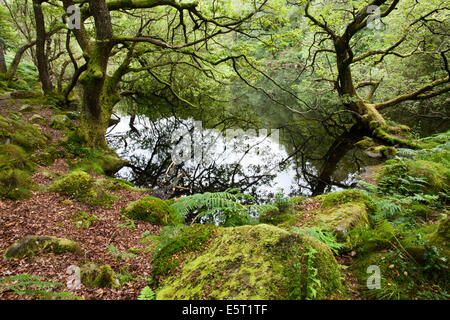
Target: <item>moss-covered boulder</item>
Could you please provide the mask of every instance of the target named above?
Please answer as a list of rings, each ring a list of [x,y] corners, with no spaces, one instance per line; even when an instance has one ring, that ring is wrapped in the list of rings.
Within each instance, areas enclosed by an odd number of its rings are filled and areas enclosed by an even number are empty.
[[[30,123],[34,124],[38,124],[42,125],[46,123],[46,119],[40,115],[38,114],[34,114],[36,115],[31,116],[29,120]]]
[[[31,235],[23,238],[11,246],[5,251],[4,256],[7,259],[21,258],[25,256],[29,256],[48,253],[58,254],[62,254],[66,252],[81,253],[81,249],[80,245],[76,242],[68,239],[63,238],[59,238],[48,236],[35,236]]]
[[[31,112],[33,111],[33,107],[29,105],[26,104],[20,107],[20,112]]]
[[[397,154],[397,149],[393,147],[385,146],[374,146],[366,149],[365,152],[369,157],[374,158],[391,158]]]
[[[63,195],[74,198],[91,205],[109,205],[113,197],[107,194],[95,180],[95,179],[85,172],[80,170],[75,170],[66,175],[59,178],[50,186],[50,191],[57,192]]]
[[[338,296],[342,293],[342,287],[340,275],[340,268],[329,248],[318,240],[305,236],[300,236],[270,225],[261,224],[254,226],[245,226],[234,228],[218,228],[207,242],[205,249],[187,254],[178,272],[173,273],[162,281],[157,292],[157,299],[217,299],[222,300],[235,299],[239,300],[274,299],[302,299],[309,298],[322,299],[327,297]],[[172,253],[172,256],[166,255],[167,263],[179,257],[180,253]],[[170,243],[159,251],[163,252],[172,247]]]
[[[80,278],[83,285],[87,287],[99,287],[116,288],[120,286],[120,281],[113,269],[108,265],[98,265],[100,264],[90,262],[83,265],[80,269]]]
[[[162,225],[175,225],[183,223],[184,221],[183,217],[173,209],[164,201],[158,198],[152,197],[146,197],[131,203],[122,210],[129,218],[136,220],[141,220],[149,222],[153,224]]]

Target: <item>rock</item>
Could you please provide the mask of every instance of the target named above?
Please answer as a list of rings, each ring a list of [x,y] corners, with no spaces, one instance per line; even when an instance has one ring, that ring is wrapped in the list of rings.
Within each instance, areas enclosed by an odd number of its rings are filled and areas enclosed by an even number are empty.
[[[45,118],[38,114],[36,114],[32,116],[29,120],[30,123],[35,124],[41,124],[41,125],[45,124],[46,120]]]
[[[31,112],[33,111],[33,107],[29,105],[26,104],[24,105],[20,108],[21,113],[22,112]]]
[[[173,225],[182,224],[184,219],[173,209],[164,201],[158,198],[152,197],[146,197],[131,203],[126,207],[123,210],[129,218],[137,220],[141,220],[149,222],[153,224],[162,225]]]
[[[68,197],[72,197],[90,205],[109,205],[113,197],[105,192],[97,182],[86,172],[79,170],[75,170],[56,180],[49,188],[50,191],[57,192]]]
[[[66,252],[81,253],[81,247],[77,242],[69,240],[69,239],[52,237],[50,236],[35,236],[31,235],[23,238],[8,248],[5,252],[4,257],[7,259],[21,258],[25,256],[37,255],[38,254],[44,253],[62,254]]]
[[[319,213],[314,222],[314,224],[325,226],[330,228],[336,235],[339,240],[344,241],[348,232],[353,229],[366,224],[369,224],[367,210],[365,203],[350,203],[340,207],[340,208],[328,210]]]
[[[311,237],[298,235],[270,225],[261,224],[254,226],[245,226],[233,228],[218,228],[206,243],[206,247],[198,252],[190,252],[182,259],[183,263],[175,273],[171,272],[169,276],[160,282],[157,292],[157,299],[187,299],[198,300],[202,299],[225,300],[268,300],[303,299],[307,298],[320,299],[341,295],[343,289],[340,276],[340,268],[329,248],[321,242]],[[173,263],[175,258],[184,253],[173,251],[173,241],[161,249],[156,257],[158,264]],[[186,234],[190,228],[181,236],[190,239]],[[157,258],[163,256],[166,260]],[[307,276],[308,272],[310,276],[309,281]],[[182,246],[180,250],[186,249]]]
[[[83,265],[80,269],[80,275],[82,284],[87,287],[101,287],[116,288],[120,286],[120,282],[116,274],[109,265],[98,265],[100,264],[90,262]]]
[[[440,240],[441,243],[444,242],[448,244],[450,241],[450,217],[447,216],[446,218],[442,219],[439,223],[437,231],[433,234],[433,238],[436,240]]]
[[[35,92],[31,91],[20,90],[13,92],[10,94],[11,98],[15,99],[19,99],[36,98],[40,97],[43,95],[40,93]]]

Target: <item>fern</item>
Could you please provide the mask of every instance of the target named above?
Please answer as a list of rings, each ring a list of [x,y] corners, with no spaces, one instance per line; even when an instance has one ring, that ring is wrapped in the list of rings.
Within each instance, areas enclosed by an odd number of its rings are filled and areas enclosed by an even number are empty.
[[[345,246],[344,244],[338,243],[336,236],[334,235],[332,231],[326,229],[314,228],[307,228],[301,229],[297,227],[293,227],[291,230],[296,233],[303,235],[307,235],[315,238],[322,242],[330,248],[333,253],[337,255],[338,254],[340,249],[344,248]]]
[[[141,292],[137,299],[138,300],[154,300],[156,296],[155,295],[154,291],[148,286],[146,286]]]
[[[81,298],[72,294],[68,292],[53,292],[49,291],[49,290],[65,286],[61,283],[48,281],[42,278],[29,275],[25,274],[13,276],[8,277],[0,278],[0,292],[8,291],[12,291],[21,296],[28,296],[47,300],[48,299],[57,298],[67,300],[81,300]]]
[[[252,217],[257,215],[264,211],[276,208],[274,205],[265,205],[243,204],[245,203],[254,202],[254,198],[250,196],[241,193],[235,189],[230,189],[224,192],[196,194],[182,198],[170,206],[182,216],[195,215],[191,223],[200,221],[202,222],[219,224],[228,227],[237,226],[251,223]]]

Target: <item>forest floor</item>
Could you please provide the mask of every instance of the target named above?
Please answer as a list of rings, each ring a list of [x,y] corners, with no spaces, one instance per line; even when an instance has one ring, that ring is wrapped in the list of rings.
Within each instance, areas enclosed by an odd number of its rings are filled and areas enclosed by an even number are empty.
[[[63,255],[55,255],[49,254],[12,260],[0,259],[0,277],[22,274],[28,274],[45,278],[51,281],[65,284],[69,275],[65,272],[72,265],[78,266],[87,261],[108,264],[117,272],[132,279],[119,289],[82,287],[82,289],[71,291],[76,295],[85,299],[135,299],[142,289],[148,284],[146,280],[151,274],[152,266],[149,262],[152,253],[142,253],[138,255],[121,257],[114,256],[108,249],[112,243],[120,252],[125,252],[130,248],[145,248],[140,241],[144,232],[154,235],[159,234],[160,226],[137,220],[132,228],[127,228],[121,212],[122,208],[144,196],[142,192],[123,190],[110,192],[119,198],[110,207],[100,206],[93,207],[74,199],[70,199],[57,193],[44,191],[35,191],[30,198],[22,201],[0,200],[0,252],[4,252],[9,246],[25,236],[32,235],[53,236],[72,239],[78,242],[81,246],[83,254],[67,253]],[[58,175],[69,173],[69,166],[64,158],[55,159],[53,166],[40,166],[32,176],[33,181],[43,190],[55,179],[48,172]],[[33,106],[34,112],[24,113],[24,120],[28,121],[32,115],[38,114],[46,119],[47,125],[41,125],[42,131],[51,135],[54,142],[64,139],[63,131],[53,129],[48,125],[53,114],[52,109],[44,109]],[[86,229],[77,228],[76,224],[72,222],[71,217],[79,211],[94,213],[99,219]],[[11,110],[19,112],[23,104],[16,100],[0,99],[0,115],[7,116],[6,110]],[[10,291],[4,292],[0,291],[0,299],[22,299],[27,298]]]

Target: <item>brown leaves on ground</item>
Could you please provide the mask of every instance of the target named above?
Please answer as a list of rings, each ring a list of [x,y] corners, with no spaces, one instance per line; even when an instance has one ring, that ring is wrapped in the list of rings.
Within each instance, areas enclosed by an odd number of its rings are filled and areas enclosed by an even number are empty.
[[[140,242],[143,231],[148,231],[153,235],[158,234],[161,227],[144,222],[135,222],[135,230],[118,227],[125,222],[122,218],[121,209],[129,203],[143,197],[142,193],[123,190],[113,193],[120,198],[110,208],[100,207],[90,207],[73,199],[71,205],[64,205],[63,201],[67,199],[55,193],[36,193],[29,199],[21,202],[13,201],[0,201],[0,252],[2,253],[12,244],[26,235],[47,235],[71,239],[80,243],[84,255],[78,255],[71,253],[60,255],[49,254],[24,258],[11,261],[0,258],[0,277],[22,274],[27,274],[44,277],[55,282],[66,283],[68,276],[65,271],[71,265],[81,266],[84,262],[91,261],[110,265],[118,273],[126,269],[132,276],[150,278],[151,272],[150,255],[143,253],[127,259],[116,258],[108,252],[108,248],[111,243],[122,252],[126,252],[130,248],[145,248]],[[84,288],[71,292],[86,299],[135,299],[147,282],[143,278],[130,282],[118,289],[98,288]],[[71,216],[79,211],[85,211],[96,215],[100,219],[86,229],[78,229],[71,220]],[[0,293],[0,299],[24,299],[24,297],[19,297],[10,292]]]

